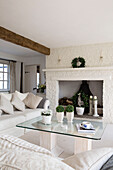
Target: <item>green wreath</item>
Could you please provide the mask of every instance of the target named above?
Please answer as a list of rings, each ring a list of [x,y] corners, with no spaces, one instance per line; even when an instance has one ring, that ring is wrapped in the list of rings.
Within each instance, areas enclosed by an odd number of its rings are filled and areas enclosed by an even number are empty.
[[[81,57],[77,57],[79,58],[74,58],[71,63],[73,68],[85,67],[85,59]]]

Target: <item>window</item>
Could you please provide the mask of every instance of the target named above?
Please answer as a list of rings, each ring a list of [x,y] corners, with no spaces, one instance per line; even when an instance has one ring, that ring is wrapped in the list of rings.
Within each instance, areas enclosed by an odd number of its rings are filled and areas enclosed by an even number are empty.
[[[9,76],[10,78],[9,68],[9,64],[6,64],[0,63],[0,91],[9,91],[10,89]]]

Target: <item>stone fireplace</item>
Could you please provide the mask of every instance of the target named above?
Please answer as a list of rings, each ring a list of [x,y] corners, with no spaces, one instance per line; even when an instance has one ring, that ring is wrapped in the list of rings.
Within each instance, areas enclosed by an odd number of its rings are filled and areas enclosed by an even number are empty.
[[[47,69],[43,71],[46,71],[46,87],[47,85],[46,94],[47,97],[50,101],[50,107],[53,111],[53,113],[55,113],[55,109],[58,104],[60,88],[60,82],[62,82],[69,81],[67,82],[73,81],[71,82],[78,81],[86,80],[89,81],[101,81],[103,85],[103,97],[101,102],[103,103],[103,119],[104,121],[109,123],[113,123],[113,84],[113,68],[111,67],[88,67],[84,68],[71,68],[53,69]]]

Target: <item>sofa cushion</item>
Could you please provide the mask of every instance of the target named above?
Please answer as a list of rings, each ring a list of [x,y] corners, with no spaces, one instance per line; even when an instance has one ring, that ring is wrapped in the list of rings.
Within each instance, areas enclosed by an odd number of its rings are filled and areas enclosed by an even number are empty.
[[[13,107],[13,106],[7,98],[5,98],[2,94],[0,97],[0,109],[4,111],[6,113],[10,114],[14,114]]]
[[[29,93],[21,93],[17,91],[15,91],[15,93],[22,102],[25,98],[26,98]]]
[[[3,130],[13,127],[17,127],[15,126],[20,123],[25,121],[25,117],[26,116],[22,115],[22,111],[21,114],[12,114],[14,115],[3,114],[0,118],[0,131]]]
[[[25,110],[25,106],[24,102],[23,102],[18,98],[17,94],[14,93],[12,99],[11,104],[12,102],[12,104],[17,110],[24,111]]]
[[[73,168],[72,168],[56,158],[48,151],[45,149],[35,145],[29,143],[23,140],[16,138],[12,136],[0,136],[0,169],[7,170],[29,170],[73,170]]]
[[[25,116],[25,120],[28,120],[36,117],[41,116],[41,112],[45,110],[43,109],[25,109],[25,111],[24,112],[16,111],[14,112],[16,116],[17,115],[21,115]]]
[[[0,117],[3,113],[3,112],[0,108]]]
[[[113,148],[100,148],[96,149],[93,150],[89,151],[88,151],[81,153],[75,155],[65,159],[65,160],[62,161],[64,162],[73,168],[79,170],[95,170],[100,169],[105,162],[111,157],[112,154],[113,156]]]
[[[53,156],[53,154],[48,150],[40,146],[36,145],[33,144],[21,139],[14,136],[6,135],[0,135],[0,149],[14,149],[18,151],[18,150],[22,150],[25,151],[23,150],[28,150],[32,152],[37,152],[48,155]]]
[[[62,162],[56,158],[48,155],[37,152],[33,152],[26,149],[27,150],[16,150],[15,148],[13,149],[1,149],[0,152],[0,169],[3,170],[74,170],[69,166]]]
[[[0,93],[0,95],[4,96],[4,97],[10,101],[11,101],[12,97],[12,93]]]
[[[27,107],[31,108],[32,109],[36,109],[40,102],[41,102],[42,98],[42,97],[37,96],[32,93],[29,93],[25,99],[23,101]]]

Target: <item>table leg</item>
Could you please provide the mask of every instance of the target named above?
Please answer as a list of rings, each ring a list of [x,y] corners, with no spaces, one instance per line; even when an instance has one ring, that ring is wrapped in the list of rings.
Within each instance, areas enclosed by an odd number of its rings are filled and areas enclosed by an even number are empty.
[[[92,149],[92,140],[91,139],[79,138],[75,138],[74,150],[74,154],[76,154],[82,152],[87,151]]]
[[[57,143],[57,135],[55,134],[50,133],[46,132],[40,132],[40,146],[45,148],[51,151],[55,156],[59,156],[63,151],[63,149],[58,146]]]

